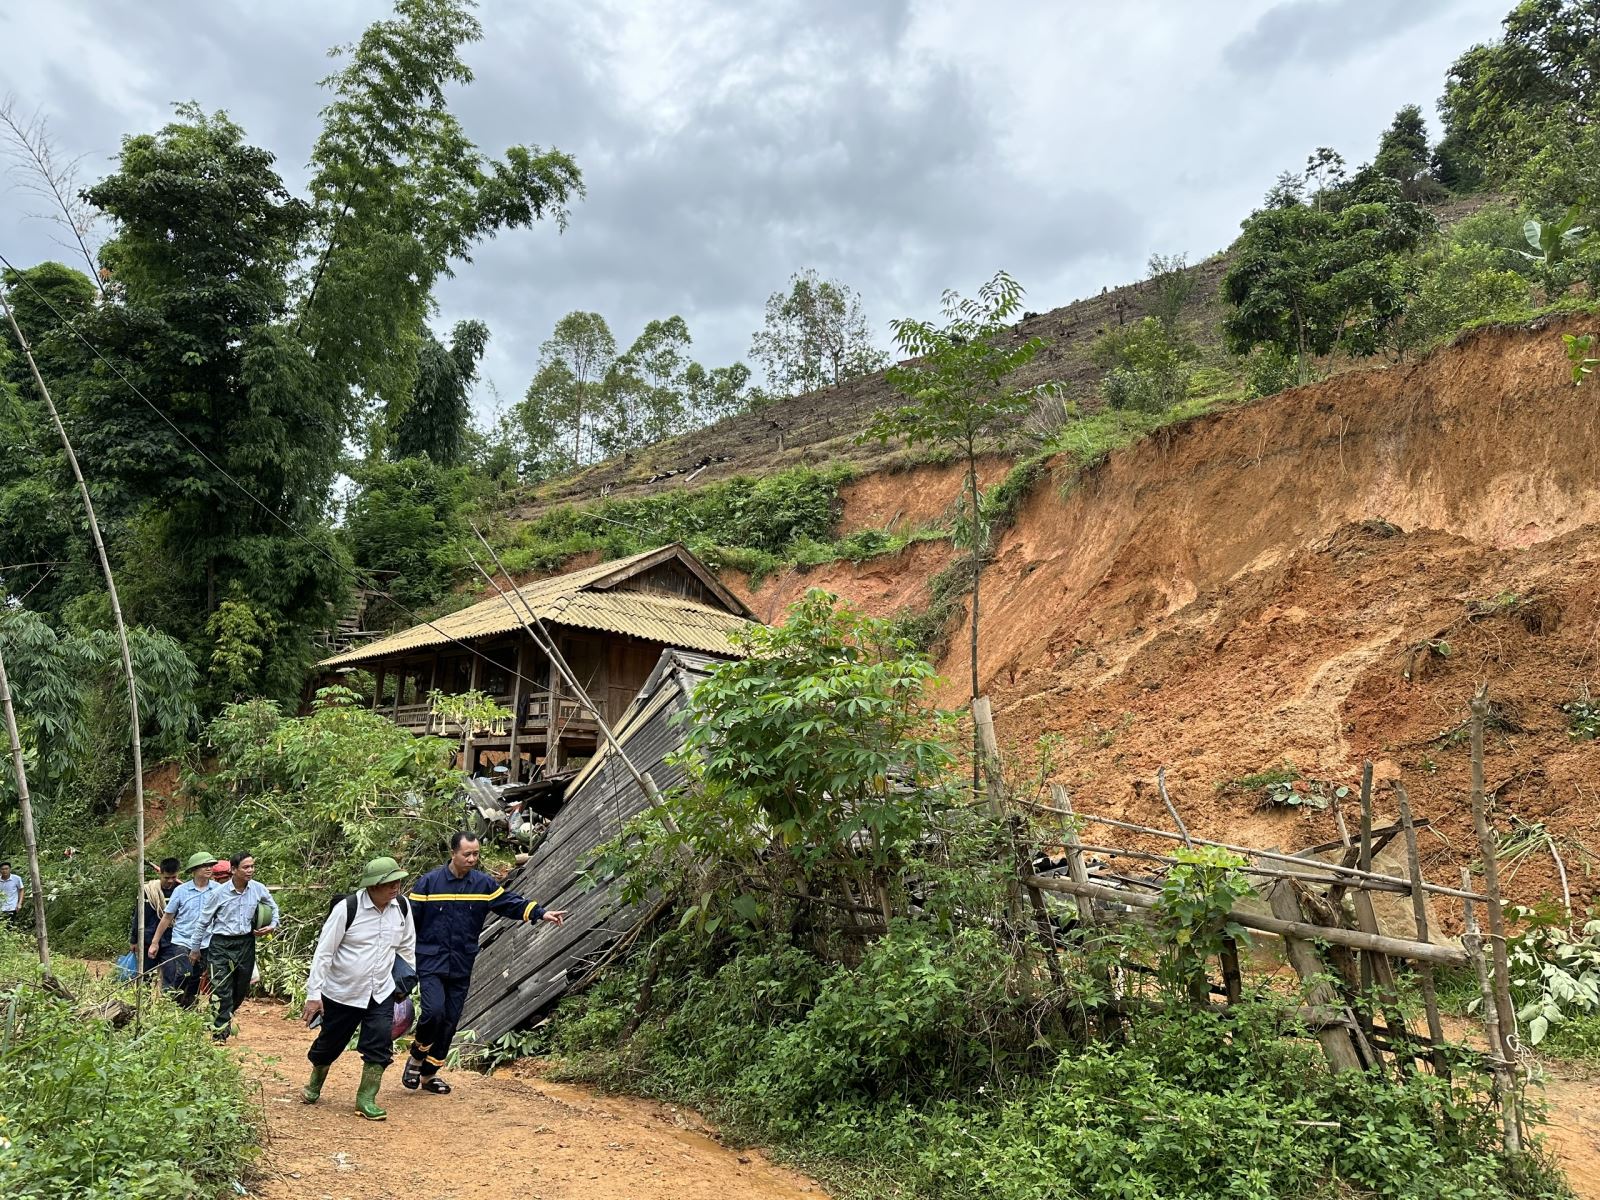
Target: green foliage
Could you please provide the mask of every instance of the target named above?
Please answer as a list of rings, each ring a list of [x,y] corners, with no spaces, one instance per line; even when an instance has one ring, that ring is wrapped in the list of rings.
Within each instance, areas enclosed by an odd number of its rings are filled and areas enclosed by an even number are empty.
[[[1379,174],[1394,180],[1403,186],[1412,185],[1427,170],[1429,163],[1429,151],[1426,126],[1421,110],[1417,105],[1407,105],[1398,111],[1390,127],[1382,136],[1377,154],[1373,161],[1373,167]]]
[[[1091,360],[1107,372],[1102,382],[1102,394],[1110,408],[1145,413],[1160,413],[1187,397],[1191,372],[1189,365],[1196,357],[1196,347],[1155,317],[1146,317],[1132,325],[1109,331],[1091,346]]]
[[[1503,248],[1480,242],[1463,242],[1454,237],[1420,254],[1415,261],[1419,272],[1414,295],[1393,335],[1393,344],[1403,354],[1410,350],[1424,350],[1479,320],[1523,320],[1530,310],[1528,280],[1519,272],[1505,267]]]
[[[1526,1027],[1529,1044],[1539,1046],[1550,1029],[1576,1016],[1595,1018],[1600,1015],[1600,918],[1587,921],[1575,937],[1557,918],[1528,909],[1513,907],[1508,915],[1524,922],[1523,928],[1507,941],[1507,956],[1518,1022]]]
[[[497,548],[509,571],[555,570],[573,555],[597,549],[606,557],[620,557],[674,541],[683,542],[715,567],[752,562],[769,570],[777,561],[790,560],[802,542],[830,542],[837,512],[839,488],[852,477],[849,467],[822,469],[796,468],[756,478],[740,476],[692,490],[674,490],[635,499],[608,500],[582,508],[561,507],[514,527]]]
[[[795,395],[837,385],[888,366],[888,356],[873,344],[859,294],[839,281],[822,279],[810,268],[792,276],[788,292],[773,292],[767,300],[764,327],[753,336],[749,354],[764,368],[767,390],[778,396]]]
[[[1245,358],[1243,363],[1248,393],[1254,397],[1267,397],[1285,390],[1299,382],[1300,368],[1294,353],[1279,346],[1269,344],[1256,346]]]
[[[1401,198],[1393,181],[1366,171],[1351,180],[1317,192],[1314,204],[1300,199],[1301,179],[1275,192],[1267,205],[1246,220],[1221,289],[1230,309],[1222,324],[1228,347],[1242,355],[1259,346],[1270,346],[1296,359],[1300,383],[1308,377],[1310,357],[1342,350],[1353,355],[1372,355],[1404,312],[1410,281],[1405,257],[1420,244],[1433,221],[1418,205]]]
[[[477,378],[478,365],[487,347],[490,331],[482,321],[469,320],[456,323],[448,348],[424,327],[418,351],[415,383],[403,406],[391,405],[388,418],[392,429],[392,458],[425,457],[442,468],[459,464],[467,452],[471,410],[471,388]]]
[[[311,158],[311,239],[316,264],[302,311],[302,326],[324,369],[399,413],[412,396],[433,286],[485,238],[547,218],[564,227],[569,202],[584,194],[579,169],[567,154],[534,146],[512,146],[499,160],[487,158],[467,136],[447,101],[447,91],[470,83],[473,77],[460,52],[484,35],[466,0],[397,0],[394,17],[371,24],[355,45],[337,50],[348,61],[323,83],[331,95]]]
[[[1417,1074],[1395,1083],[1376,1075],[1330,1076],[1309,1038],[1297,1038],[1280,1005],[1265,999],[1233,1007],[1227,1018],[1185,1007],[1129,1017],[1119,1039],[1081,1045],[1044,1031],[999,985],[1007,966],[1003,949],[986,929],[940,939],[926,925],[898,922],[853,965],[828,964],[795,947],[748,948],[737,957],[663,974],[656,984],[657,1008],[626,1043],[617,1043],[638,991],[640,967],[619,973],[564,1006],[553,1037],[571,1072],[697,1106],[736,1135],[775,1144],[833,1185],[834,1194],[1017,1200],[1077,1196],[1102,1200],[1360,1195],[1387,1200],[1478,1200],[1482,1197],[1569,1197],[1536,1155],[1523,1176],[1495,1155],[1497,1109],[1471,1075],[1448,1081]],[[1330,1120],[1338,1127],[1307,1129],[1293,1122]]]
[[[1154,910],[1164,949],[1163,976],[1168,985],[1203,1003],[1208,997],[1207,962],[1222,949],[1225,939],[1249,943],[1250,933],[1230,917],[1236,901],[1255,893],[1241,869],[1247,863],[1242,856],[1215,846],[1182,847],[1173,853],[1178,862],[1164,876]]]
[[[1167,256],[1154,252],[1147,261],[1147,279],[1156,291],[1152,315],[1158,320],[1170,336],[1176,334],[1180,326],[1183,312],[1198,292],[1201,282],[1197,271],[1190,268],[1186,254],[1180,253]]]
[[[1595,337],[1591,334],[1578,335],[1562,334],[1563,346],[1570,365],[1572,382],[1577,386],[1600,364],[1600,360],[1592,356],[1590,352],[1594,345]]]
[[[0,630],[36,819],[45,828],[99,817],[114,804],[132,768],[126,684],[117,637],[107,630],[59,632],[40,614],[16,610],[0,613]],[[179,644],[165,635],[134,627],[128,633],[139,697],[146,761],[184,747],[196,724],[196,674]],[[16,834],[15,782],[8,754],[0,767],[0,795],[6,799],[0,830],[8,841]]]
[[[265,659],[265,648],[271,644],[277,632],[276,625],[270,614],[246,600],[236,583],[228,599],[223,601],[207,620],[206,631],[214,642],[209,669],[214,684],[220,693],[232,695],[235,699],[260,691],[263,683],[261,669]]]
[[[192,773],[184,781],[210,831],[226,845],[254,853],[262,882],[281,884],[282,932],[261,946],[263,983],[278,989],[303,984],[306,962],[331,894],[353,887],[366,860],[381,854],[393,856],[411,872],[437,865],[456,823],[455,799],[461,776],[450,767],[453,746],[443,739],[415,736],[369,709],[355,705],[355,695],[339,687],[321,690],[309,717],[288,717],[274,704],[262,699],[226,707],[205,732],[217,760],[210,774]]]
[[[456,543],[471,537],[466,518],[483,489],[482,479],[466,469],[441,467],[428,458],[416,457],[393,462],[369,461],[351,469],[356,488],[345,515],[343,534],[351,556],[359,568],[392,572],[382,586],[407,610],[413,610],[439,602],[459,577],[461,564]],[[375,629],[393,623],[414,624],[410,611],[395,611],[383,605],[368,617]]]
[[[82,1014],[82,1008],[117,991],[129,1002],[126,990],[76,975],[67,981],[80,998],[75,1004],[40,987],[38,963],[29,959],[26,939],[0,928],[0,1134],[0,1174],[7,1196],[37,1200],[109,1200],[113,1197],[220,1196],[247,1175],[257,1145],[256,1117],[247,1099],[238,1061],[206,1035],[202,1015],[160,1001],[146,1007],[142,1024],[116,1029],[106,1020]]]
[[[1561,709],[1568,716],[1568,734],[1574,741],[1591,741],[1600,735],[1600,702],[1592,698],[1586,686],[1575,699],[1564,704]]]

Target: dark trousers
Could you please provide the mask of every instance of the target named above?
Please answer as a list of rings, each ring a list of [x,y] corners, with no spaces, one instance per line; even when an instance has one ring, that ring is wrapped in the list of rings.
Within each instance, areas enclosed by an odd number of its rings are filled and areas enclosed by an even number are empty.
[[[411,1055],[420,1061],[420,1073],[424,1078],[435,1074],[444,1063],[457,1029],[470,981],[469,976],[447,976],[423,974],[419,979],[421,1014],[410,1050]]]
[[[171,946],[170,956],[163,956],[159,963],[164,992],[182,1007],[191,1008],[195,1006],[202,970],[201,963],[189,963],[190,948],[175,942]]]
[[[249,933],[240,935],[215,935],[206,954],[206,963],[210,973],[212,994],[216,1005],[214,1023],[217,1032],[222,1033],[229,1027],[235,1011],[247,997],[255,962],[255,936]]]
[[[324,1066],[332,1064],[347,1047],[352,1034],[359,1028],[358,1052],[365,1063],[387,1066],[392,1062],[393,999],[371,1002],[364,1008],[343,1004],[324,997],[323,1002],[323,1018],[317,1037],[308,1050],[307,1058],[313,1065]]]
[[[19,931],[23,928],[22,921],[22,910],[20,908],[0,913],[0,920],[3,920],[8,927]]]

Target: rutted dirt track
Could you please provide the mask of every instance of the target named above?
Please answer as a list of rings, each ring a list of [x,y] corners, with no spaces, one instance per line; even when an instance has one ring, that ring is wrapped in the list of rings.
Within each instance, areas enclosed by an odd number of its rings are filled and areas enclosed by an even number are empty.
[[[692,1113],[645,1101],[600,1096],[540,1079],[526,1062],[487,1077],[466,1070],[449,1074],[455,1092],[443,1098],[401,1088],[398,1062],[386,1075],[380,1101],[390,1112],[386,1122],[366,1122],[352,1108],[361,1062],[348,1051],[332,1069],[320,1103],[311,1107],[299,1102],[310,1035],[277,1004],[254,999],[241,1012],[241,1051],[247,1074],[259,1081],[267,1131],[262,1177],[251,1193],[273,1200],[502,1200],[720,1200],[731,1195],[766,1200],[827,1200],[818,1185],[770,1163],[756,1150],[735,1151],[721,1145]]]

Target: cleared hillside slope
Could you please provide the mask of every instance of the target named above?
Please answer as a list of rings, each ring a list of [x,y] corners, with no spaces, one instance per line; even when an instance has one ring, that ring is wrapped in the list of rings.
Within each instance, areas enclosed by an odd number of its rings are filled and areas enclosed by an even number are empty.
[[[1595,743],[1569,737],[1569,705],[1600,677],[1600,386],[1572,387],[1559,335],[1578,324],[1477,330],[1418,364],[1350,374],[1161,432],[1083,476],[1040,486],[1000,541],[985,577],[982,671],[1004,740],[1021,745],[1049,732],[1065,739],[1064,777],[1084,808],[1156,822],[1163,817],[1152,779],[1164,764],[1192,825],[1259,843],[1306,844],[1337,836],[1328,811],[1260,810],[1261,791],[1231,788],[1228,782],[1286,764],[1327,788],[1356,782],[1363,757],[1378,761],[1380,780],[1400,776],[1437,835],[1426,839],[1427,870],[1443,882],[1472,857],[1466,738],[1457,732],[1475,681],[1488,682],[1499,719],[1488,741],[1487,771],[1501,831],[1549,829],[1569,871],[1575,901],[1593,899],[1600,880],[1600,752]],[[808,586],[825,586],[883,613],[925,596],[925,579],[949,560],[946,546],[920,544],[897,558],[781,575],[753,593],[756,607],[770,617]],[[873,503],[853,510],[881,523],[889,488],[918,492],[923,510],[954,489],[950,471],[925,470],[875,477]],[[1525,899],[1559,894],[1553,857],[1545,847],[1514,863],[1511,890]],[[943,670],[964,680],[960,629]],[[1379,790],[1379,818],[1395,813],[1388,788]]]

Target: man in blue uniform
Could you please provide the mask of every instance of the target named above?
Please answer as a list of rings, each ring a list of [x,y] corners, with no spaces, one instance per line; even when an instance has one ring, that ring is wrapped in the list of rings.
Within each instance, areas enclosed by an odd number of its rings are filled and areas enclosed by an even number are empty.
[[[465,832],[456,832],[451,838],[451,858],[447,863],[419,877],[409,894],[416,927],[416,958],[422,1013],[401,1078],[404,1087],[448,1095],[452,1088],[437,1076],[457,1029],[483,925],[490,914],[528,922],[543,921],[559,926],[566,915],[564,911],[546,911],[536,903],[504,889],[488,874],[478,869],[480,840]]]

